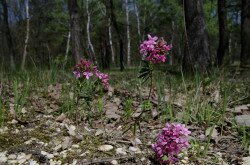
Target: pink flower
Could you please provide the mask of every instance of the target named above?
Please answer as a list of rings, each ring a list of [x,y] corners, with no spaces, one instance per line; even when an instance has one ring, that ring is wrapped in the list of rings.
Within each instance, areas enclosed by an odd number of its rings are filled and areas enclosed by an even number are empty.
[[[77,79],[80,78],[81,75],[79,71],[73,71],[73,73]]]
[[[188,147],[189,147],[188,139],[188,135],[191,133],[186,127],[185,129],[185,125],[174,123],[173,124],[167,123],[165,127],[163,128],[161,133],[158,135],[157,142],[154,144],[152,144],[152,148],[154,151],[156,155],[156,159],[163,164],[175,163],[178,162],[178,154],[184,149]],[[164,159],[166,157],[169,159]]]
[[[89,79],[92,75],[93,77],[93,73],[89,72],[83,72],[83,75],[87,78],[85,79]]]
[[[172,47],[172,45],[168,45],[167,43],[163,38],[159,39],[158,38],[157,36],[153,37],[150,35],[148,35],[148,39],[143,42],[140,46],[140,52],[145,60],[148,61],[149,61],[155,64],[161,63],[166,61],[166,55],[168,54]]]

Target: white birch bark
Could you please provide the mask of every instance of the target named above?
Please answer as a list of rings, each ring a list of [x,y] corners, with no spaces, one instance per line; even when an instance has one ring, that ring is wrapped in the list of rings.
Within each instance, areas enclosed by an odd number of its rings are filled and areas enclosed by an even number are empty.
[[[112,29],[111,22],[111,18],[109,18],[108,23],[109,29],[108,27],[109,33],[109,42],[111,50],[111,56],[112,62],[114,65],[115,61],[115,54],[113,46],[112,37]]]
[[[138,7],[136,1],[134,1],[134,5],[135,11],[137,22],[137,26],[138,36],[141,42],[141,38],[140,25],[139,12]]]
[[[96,64],[97,64],[97,62],[95,54],[94,48],[91,41],[90,34],[90,20],[91,18],[89,10],[89,0],[86,0],[86,5],[87,19],[87,34],[88,48],[90,48],[92,55],[91,54],[93,62]]]
[[[29,38],[29,34],[30,28],[29,23],[30,25],[29,10],[29,0],[27,0],[25,1],[26,11],[26,22],[27,20],[26,29],[26,34],[24,46],[23,57],[21,67],[22,71],[23,70],[25,66],[27,54],[27,49]]]
[[[131,43],[130,38],[130,29],[129,25],[130,27],[129,22],[129,11],[128,4],[128,0],[125,1],[126,5],[126,16],[127,30],[127,65],[130,66],[131,64],[131,60],[130,45],[130,41]]]
[[[68,34],[67,41],[66,50],[64,59],[63,68],[64,69],[67,63],[69,50],[70,46],[70,42],[71,34],[70,30]]]

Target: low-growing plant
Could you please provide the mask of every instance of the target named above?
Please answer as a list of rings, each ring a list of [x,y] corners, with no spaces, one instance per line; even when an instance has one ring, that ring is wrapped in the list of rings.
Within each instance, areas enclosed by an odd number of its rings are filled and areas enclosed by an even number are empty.
[[[73,73],[76,78],[75,85],[76,100],[78,101],[76,103],[77,105],[82,98],[89,108],[90,108],[91,104],[90,104],[93,99],[99,91],[99,95],[103,90],[101,89],[108,90],[109,84],[109,79],[108,74],[103,73],[99,71],[95,65],[93,65],[91,61],[83,59],[81,59],[79,64],[77,64],[74,68],[74,69]],[[80,112],[77,113],[80,114]]]
[[[152,144],[152,148],[154,151],[156,155],[157,160],[162,164],[170,164],[175,163],[179,161],[178,154],[182,152],[182,151],[190,146],[189,142],[188,141],[188,135],[191,133],[184,125],[176,123],[167,123],[158,136],[155,144]]]

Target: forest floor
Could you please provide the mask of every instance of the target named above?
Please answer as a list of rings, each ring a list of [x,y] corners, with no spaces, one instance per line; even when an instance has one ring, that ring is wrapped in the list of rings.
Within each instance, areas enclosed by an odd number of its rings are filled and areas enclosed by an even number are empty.
[[[90,102],[83,99],[76,101],[75,87],[74,83],[75,79],[71,73],[59,73],[55,71],[46,71],[11,74],[2,73],[0,81],[0,164],[109,164],[158,164],[151,148],[158,134],[167,122],[176,122],[185,124],[191,132],[190,139],[191,146],[183,153],[179,155],[180,160],[178,164],[187,165],[217,165],[237,164],[250,165],[250,159],[250,85],[250,70],[232,68],[227,72],[217,72],[208,77],[204,77],[197,75],[184,77],[180,72],[166,71],[157,71],[154,78],[152,94],[148,97],[150,90],[148,84],[140,85],[137,77],[138,69],[133,69],[124,72],[114,71],[109,72],[111,86],[106,93],[94,93]],[[143,112],[145,103],[150,107],[147,111]]]

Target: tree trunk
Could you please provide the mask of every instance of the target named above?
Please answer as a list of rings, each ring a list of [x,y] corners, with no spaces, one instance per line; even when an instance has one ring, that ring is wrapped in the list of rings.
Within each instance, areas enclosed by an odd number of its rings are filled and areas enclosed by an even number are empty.
[[[12,70],[15,70],[15,65],[14,58],[15,54],[14,52],[13,41],[11,36],[10,27],[9,29],[8,14],[8,9],[6,0],[1,0],[1,3],[3,8],[3,12],[4,26],[4,31],[6,36],[7,44],[9,52],[10,66]]]
[[[131,59],[130,44],[131,41],[130,36],[130,32],[129,17],[129,11],[128,4],[128,0],[125,1],[126,7],[126,16],[127,30],[127,65],[130,66],[131,64]]]
[[[25,67],[26,60],[27,54],[27,49],[29,38],[29,34],[30,28],[29,23],[30,25],[29,10],[29,0],[27,0],[25,1],[26,11],[26,18],[27,22],[26,29],[26,34],[24,46],[23,58],[22,60],[21,69],[22,71]]]
[[[114,65],[115,63],[115,54],[113,46],[112,37],[112,29],[111,22],[111,18],[108,19],[108,25],[109,37],[109,41],[111,52],[111,54],[112,58],[111,56],[112,62]]]
[[[87,46],[88,44],[88,50],[90,47],[92,60],[97,66],[97,61],[93,45],[92,44],[90,36],[90,20],[91,18],[89,10],[89,0],[87,0],[86,3],[87,20],[87,38],[88,42]]]
[[[141,41],[141,37],[140,24],[139,13],[138,6],[136,2],[137,1],[134,1],[134,5],[136,17],[137,23],[137,30],[139,41],[140,43]]]
[[[250,35],[250,0],[242,0],[242,5],[241,26],[241,66],[244,67],[250,67],[250,39],[249,41]]]
[[[68,4],[70,19],[71,39],[72,51],[74,58],[75,63],[77,63],[79,62],[83,52],[82,45],[81,36],[80,19],[80,11],[79,7],[77,3],[77,0],[68,0]]]
[[[211,69],[211,58],[209,50],[208,35],[204,17],[202,0],[184,0],[185,21],[186,29],[186,44],[184,56],[183,61],[183,65],[184,71],[191,72],[193,72],[197,70],[198,72],[205,73]]]
[[[228,46],[229,42],[228,37],[228,33],[226,25],[227,14],[226,7],[226,0],[217,0],[218,6],[218,11],[219,29],[219,45],[217,53],[217,62],[220,67],[223,63],[223,59],[227,50],[228,50]]]
[[[109,0],[109,5],[110,13],[111,23],[113,24],[114,28],[115,29],[118,36],[119,46],[120,50],[119,55],[120,53],[120,70],[122,71],[124,70],[123,57],[123,42],[122,37],[120,32],[120,28],[119,30],[118,26],[115,13],[114,10],[115,10],[113,2],[113,0]]]
[[[63,66],[63,69],[65,69],[66,63],[67,65],[68,57],[68,56],[70,45],[71,32],[69,31],[67,39],[66,51],[65,54]]]

